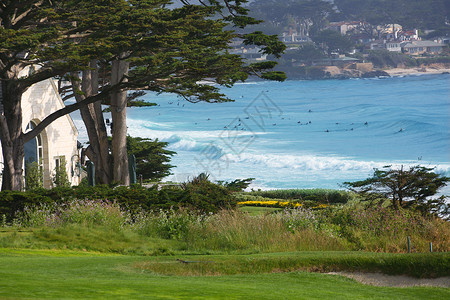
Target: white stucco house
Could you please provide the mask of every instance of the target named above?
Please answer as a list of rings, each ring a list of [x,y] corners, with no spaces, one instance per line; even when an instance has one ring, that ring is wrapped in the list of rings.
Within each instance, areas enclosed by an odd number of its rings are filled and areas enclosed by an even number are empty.
[[[413,41],[411,42],[406,42],[402,43],[402,49],[405,54],[416,55],[420,55],[425,53],[432,54],[436,54],[441,53],[446,45],[444,44],[437,43],[433,41]]]
[[[69,180],[73,185],[78,185],[80,181],[79,170],[79,155],[77,147],[77,140],[78,132],[70,115],[65,115],[55,121],[47,127],[34,139],[26,143],[25,148],[25,161],[34,161],[38,163],[43,172],[43,184],[45,188],[51,188],[53,185],[53,177],[55,172],[55,168],[61,163],[63,157],[66,162],[66,169]],[[22,100],[23,120],[22,126],[24,133],[38,124],[47,116],[53,112],[63,108],[64,104],[58,92],[58,89],[53,79],[49,79],[33,85],[23,94]],[[0,158],[0,171],[3,170],[3,156],[1,153]]]

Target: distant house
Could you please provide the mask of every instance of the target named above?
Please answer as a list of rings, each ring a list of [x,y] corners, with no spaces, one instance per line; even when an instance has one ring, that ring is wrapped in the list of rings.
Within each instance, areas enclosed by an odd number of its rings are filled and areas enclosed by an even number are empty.
[[[340,22],[330,22],[330,23],[327,28],[331,30],[334,30],[339,32],[343,35],[347,34],[347,32],[355,29],[362,25],[362,22],[358,21],[352,21],[350,22],[344,21]]]
[[[348,67],[349,65],[361,62],[361,60],[356,58],[347,57],[344,55],[337,55],[339,56],[335,56],[332,58],[316,59],[311,61],[311,65],[316,66],[336,66],[342,68]]]
[[[416,41],[421,40],[421,39],[418,34],[418,30],[416,29],[414,30],[401,31],[397,33],[397,37],[396,38],[401,41]]]
[[[258,61],[263,61],[267,59],[267,54],[262,53],[261,51],[262,49],[258,47],[250,48],[240,47],[242,48],[237,48],[230,50],[230,54],[235,54],[239,55],[244,58],[251,61],[251,60]]]
[[[296,43],[294,44],[302,43],[306,43],[311,42],[311,39],[306,35],[299,34],[296,30],[289,29],[291,30],[287,31],[286,31],[281,34],[279,39],[284,43],[289,44],[291,44]]]
[[[372,36],[372,35],[365,33],[359,33],[361,34],[356,34],[351,36],[350,38],[357,43],[361,43],[367,45],[374,41],[375,40]]]
[[[449,45],[450,43],[450,37],[439,37],[435,40],[434,41],[439,43],[442,44]]]
[[[401,42],[397,41],[387,41],[385,44],[385,49],[392,52],[400,52],[402,51],[401,46]]]
[[[77,145],[77,140],[78,132],[69,114],[65,115],[55,121],[45,129],[35,138],[25,144],[25,162],[37,162],[39,167],[43,172],[43,184],[45,188],[51,188],[53,184],[52,179],[54,175],[55,167],[59,166],[64,158],[66,162],[66,169],[69,180],[72,185],[78,185],[80,181],[79,172],[79,159]],[[22,95],[22,106],[23,116],[22,128],[24,132],[28,131],[36,126],[47,116],[53,112],[64,107],[64,103],[58,93],[58,89],[53,79],[49,79],[33,85]],[[3,171],[3,155],[0,155],[0,171]]]
[[[391,35],[389,36],[396,39],[395,34],[403,30],[403,28],[401,25],[397,24],[386,24],[382,25],[378,25],[376,28],[377,32],[379,32],[380,35]]]
[[[445,45],[431,41],[412,41],[410,42],[405,42],[401,44],[402,51],[406,54],[415,55],[419,55],[427,53],[430,54],[437,54],[442,52]]]
[[[385,44],[385,42],[381,40],[375,40],[377,41],[373,41],[369,43],[369,49],[372,50],[377,50],[386,49]]]

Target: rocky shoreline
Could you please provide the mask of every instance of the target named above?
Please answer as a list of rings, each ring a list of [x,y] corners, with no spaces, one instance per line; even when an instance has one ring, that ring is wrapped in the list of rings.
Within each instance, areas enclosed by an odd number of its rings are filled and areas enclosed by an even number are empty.
[[[297,70],[285,70],[285,71],[290,79],[313,80],[340,79],[365,78],[379,78],[396,77],[416,75],[445,74],[450,74],[450,65],[431,65],[429,66],[423,66],[411,68],[372,69],[372,68],[365,69],[357,69],[341,68],[334,66],[312,67],[308,67]]]

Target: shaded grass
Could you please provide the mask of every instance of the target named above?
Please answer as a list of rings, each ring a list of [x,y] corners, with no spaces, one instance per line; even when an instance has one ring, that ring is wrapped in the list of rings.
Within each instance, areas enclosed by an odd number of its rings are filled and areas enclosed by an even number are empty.
[[[449,289],[428,287],[396,288],[365,286],[345,277],[301,272],[221,276],[193,277],[155,275],[148,271],[132,267],[150,261],[161,261],[167,258],[149,258],[132,256],[110,255],[103,256],[81,253],[77,256],[75,252],[55,251],[40,251],[37,255],[34,250],[25,251],[0,250],[0,298],[76,299],[108,298],[123,299],[136,299],[140,298],[153,299],[448,299],[450,295]],[[290,258],[292,254],[268,254],[265,259],[276,258]],[[303,253],[304,259],[311,259],[321,254],[311,253]],[[236,256],[230,256],[229,259],[241,259]],[[259,256],[248,256],[250,260]],[[218,256],[213,259],[219,260]]]
[[[165,275],[198,276],[249,274],[254,274],[280,272],[304,271],[325,272],[340,271],[357,272],[379,272],[390,275],[406,275],[419,278],[432,278],[450,276],[450,253],[414,254],[399,254],[352,252],[295,252],[293,253],[281,253],[246,255],[213,256],[201,257],[188,257],[181,260],[169,257],[136,264],[136,268],[150,271],[156,274]]]
[[[181,251],[186,248],[185,243],[181,241],[143,236],[131,231],[122,230],[116,231],[100,226],[90,228],[76,224],[56,228],[50,227],[31,228],[25,232],[12,228],[8,231],[4,230],[0,236],[0,247],[11,248],[50,249],[62,249],[88,251],[94,251],[106,253],[110,253],[140,255],[169,255]]]

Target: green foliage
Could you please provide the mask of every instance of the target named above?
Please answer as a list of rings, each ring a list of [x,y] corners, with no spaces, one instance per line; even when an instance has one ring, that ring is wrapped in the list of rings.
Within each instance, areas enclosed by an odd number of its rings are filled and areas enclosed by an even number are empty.
[[[239,193],[234,195],[234,196],[238,202],[247,202],[249,203],[239,204],[241,205],[259,207],[285,208],[292,208],[296,207],[301,206],[305,208],[317,208],[318,204],[316,201],[295,199],[285,199],[269,197],[263,197],[258,195],[254,195],[247,193]]]
[[[154,140],[143,138],[127,136],[127,150],[129,155],[135,154],[136,160],[136,173],[143,176],[143,180],[159,180],[169,175],[170,175],[170,169],[174,167],[169,164],[171,158],[176,152],[165,149],[168,145],[168,143],[158,141],[158,139]]]
[[[53,202],[51,198],[45,195],[45,190],[41,188],[42,189],[35,189],[32,191],[23,192],[17,191],[4,191],[0,192],[0,215],[5,216],[7,221],[9,222],[13,219],[16,212],[23,211],[25,207],[30,207],[42,204],[47,204]]]
[[[333,207],[319,212],[322,220],[326,220],[333,225],[337,234],[351,243],[355,249],[364,249],[370,251],[401,252],[406,252],[406,236],[410,236],[410,239],[413,246],[413,252],[422,252],[429,251],[429,243],[432,242],[434,249],[442,249],[434,251],[448,251],[449,245],[446,240],[450,230],[449,223],[439,218],[429,217],[425,217],[419,212],[406,209],[400,209],[396,210],[390,207],[385,207],[379,206],[375,207],[359,206],[352,205],[343,208]],[[440,238],[435,239],[436,235],[440,235]]]
[[[426,38],[424,39],[431,40],[436,37],[449,36],[450,34],[450,27],[448,26],[442,26],[444,27],[437,28],[423,37]]]
[[[402,65],[411,66],[417,66],[417,61],[411,58],[406,55],[401,53],[397,53],[386,50],[376,50],[374,51],[369,51],[369,56],[368,54],[367,60],[373,63],[374,66],[380,68],[393,67],[397,67]]]
[[[355,45],[348,36],[341,35],[339,32],[332,30],[324,30],[319,32],[311,37],[314,42],[322,45],[326,45],[325,48],[329,55],[333,52],[344,53],[348,52]]]
[[[285,75],[279,72],[270,72],[274,63],[249,68],[239,56],[228,53],[230,40],[237,39],[248,45],[253,44],[261,47],[261,52],[279,57],[286,47],[276,35],[268,36],[259,31],[243,34],[235,32],[233,28],[260,23],[248,15],[247,0],[202,1],[196,2],[182,1],[181,5],[173,5],[167,0],[132,0],[92,1],[88,0],[48,1],[32,0],[23,2],[9,1],[1,4],[0,18],[0,79],[4,84],[2,89],[6,118],[9,125],[18,121],[20,111],[14,108],[20,107],[22,93],[31,85],[55,77],[72,79],[73,87],[67,97],[78,96],[77,103],[56,112],[45,119],[35,128],[23,135],[19,127],[8,128],[11,132],[1,135],[2,143],[21,145],[18,140],[32,138],[56,118],[95,101],[109,102],[111,93],[127,90],[147,90],[177,94],[192,102],[202,101],[211,102],[232,101],[220,90],[219,86],[230,86],[253,75],[273,80],[285,80]],[[77,73],[100,68],[98,85],[92,86],[92,95],[78,86]],[[112,61],[125,60],[130,66],[126,78],[119,78],[117,83],[111,80]],[[41,66],[19,78],[18,73],[31,65]],[[5,188],[20,189],[20,185],[3,180]],[[201,83],[205,77],[219,85],[210,85]],[[143,102],[131,101],[132,104],[143,106]],[[3,147],[4,152],[12,147]]]
[[[283,57],[283,58],[288,59],[301,60],[299,61],[311,62],[312,60],[321,59],[326,57],[323,51],[321,50],[313,44],[305,44],[297,49],[286,53]]]
[[[69,181],[67,172],[66,167],[66,162],[65,157],[61,157],[59,163],[60,164],[55,167],[55,172],[53,178],[53,182],[55,187],[70,187],[71,185],[70,181]]]
[[[219,184],[224,186],[229,190],[233,192],[241,192],[247,188],[252,182],[255,178],[248,178],[246,179],[237,179],[233,181],[229,182],[218,182]]]
[[[354,194],[350,192],[340,190],[322,189],[289,189],[285,190],[278,190],[256,191],[245,193],[254,196],[259,196],[272,199],[296,200],[307,201],[312,201],[316,203],[328,204],[333,203],[346,203],[353,199],[354,199]]]
[[[440,63],[446,64],[450,63],[450,56],[439,56],[437,57],[419,58],[416,59],[417,66],[418,65],[427,65],[431,64]]]
[[[338,18],[340,20],[344,19],[349,20],[364,20],[373,24],[388,24],[397,23],[407,28],[430,29],[435,29],[440,28],[445,25],[446,20],[448,16],[448,3],[444,0],[430,0],[426,2],[419,0],[401,0],[397,1],[381,0],[367,0],[363,1],[357,0],[335,0],[334,3],[339,10]]]
[[[216,212],[222,209],[236,208],[237,203],[236,199],[231,194],[231,190],[224,186],[212,182],[208,180],[209,175],[202,173],[182,185],[183,190],[185,193],[179,204],[183,206],[191,206],[194,208],[204,212]]]
[[[430,211],[427,208],[428,199],[436,194],[440,188],[444,187],[446,183],[450,181],[449,177],[439,175],[433,172],[433,168],[424,167],[417,165],[405,170],[402,165],[399,169],[390,168],[392,166],[386,166],[384,170],[374,169],[373,176],[365,180],[353,182],[345,182],[344,184],[354,191],[360,194],[363,198],[372,199],[374,195],[380,195],[391,200],[394,208],[416,206],[421,210],[425,212]]]
[[[132,91],[134,92],[129,92],[127,95],[127,107],[150,107],[155,106],[158,104],[139,100],[136,99],[145,95],[145,91]],[[111,107],[107,106],[104,110],[103,108],[103,112],[111,112]],[[108,104],[105,100],[103,104]]]
[[[287,79],[287,75],[284,72],[280,71],[274,71],[272,72],[265,72],[261,74],[261,78],[269,80],[278,81],[283,81]]]
[[[72,224],[78,224],[89,228],[99,226],[104,226],[112,230],[120,230],[127,221],[128,215],[120,209],[119,205],[108,201],[96,200],[73,200],[62,204],[45,204],[29,207],[25,207],[23,211],[16,214],[16,218],[20,219],[20,223],[22,227],[61,226],[66,226]]]
[[[37,162],[33,161],[34,162],[26,162],[25,167],[25,174],[26,190],[30,190],[43,187],[43,170],[39,165]]]
[[[166,239],[173,239],[184,240],[188,235],[190,229],[193,224],[198,221],[198,217],[194,214],[187,211],[175,211],[172,209],[168,211],[161,211],[152,219],[154,223],[154,233],[159,237]]]
[[[211,182],[206,178],[200,176],[185,184],[183,188],[179,187],[162,187],[159,191],[157,185],[147,189],[137,184],[129,187],[124,186],[112,187],[105,185],[97,185],[93,187],[85,185],[75,186],[71,188],[62,186],[47,190],[42,188],[24,192],[18,192],[4,191],[0,192],[0,216],[5,215],[9,223],[17,212],[21,212],[27,207],[32,207],[52,203],[57,204],[66,203],[78,199],[105,201],[113,201],[133,212],[141,210],[148,211],[162,209],[166,210],[171,208],[188,207],[198,211],[207,212],[216,212],[221,209],[236,208],[236,200],[231,193],[232,189]]]
[[[321,0],[288,0],[260,0],[251,2],[250,5],[251,13],[259,18],[263,19],[267,23],[276,25],[280,34],[283,29],[291,28],[299,30],[301,26],[308,28],[307,33],[314,34],[316,30],[321,29],[325,23],[327,15],[333,12],[333,7],[331,3]]]
[[[97,244],[94,236],[96,231],[137,234],[150,239],[175,240],[183,242],[180,247],[197,253],[214,251],[223,252],[233,251],[270,252],[309,250],[358,250],[382,252],[407,252],[406,236],[410,236],[414,252],[427,252],[432,241],[434,251],[442,252],[449,250],[448,239],[450,232],[449,223],[437,218],[425,218],[420,213],[407,210],[394,210],[390,208],[366,208],[358,206],[341,207],[337,206],[317,211],[303,208],[291,209],[253,216],[237,210],[221,210],[214,214],[198,211],[187,205],[188,209],[170,209],[152,211],[115,202],[99,200],[72,200],[58,203],[48,203],[25,207],[21,212],[17,212],[12,220],[3,222],[7,225],[12,224],[13,228],[30,229],[32,233],[28,240],[17,238],[13,240],[0,236],[0,247],[9,247],[13,244],[20,248],[42,245],[45,240],[57,244],[59,248],[68,247],[72,249],[81,243],[88,248],[106,252],[112,251],[107,245]],[[72,235],[70,228],[76,228],[82,232],[92,228],[89,239],[82,236],[66,238],[65,233]],[[114,252],[125,253],[141,253],[142,249],[136,249],[132,252],[128,250],[134,242],[114,248]],[[119,241],[111,240],[112,245]],[[117,236],[112,239],[122,238]]]

